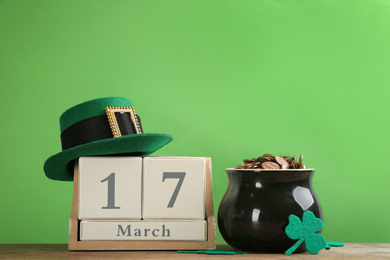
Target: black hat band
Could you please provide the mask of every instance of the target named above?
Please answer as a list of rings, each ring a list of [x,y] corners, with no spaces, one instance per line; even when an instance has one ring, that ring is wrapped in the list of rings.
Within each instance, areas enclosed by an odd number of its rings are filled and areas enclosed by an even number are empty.
[[[63,131],[61,134],[62,151],[76,146],[104,139],[113,138],[113,134],[112,129],[108,120],[107,115],[100,115],[92,117],[80,121],[72,125]],[[114,114],[115,116],[121,136],[128,135],[137,134],[137,129],[138,127],[141,131],[142,134],[142,128],[139,116],[135,115],[137,121],[135,125],[127,113],[118,113],[120,112]]]

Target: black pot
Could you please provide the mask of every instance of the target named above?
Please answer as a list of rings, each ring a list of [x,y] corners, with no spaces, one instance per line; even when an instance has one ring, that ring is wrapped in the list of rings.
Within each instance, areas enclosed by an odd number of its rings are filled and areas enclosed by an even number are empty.
[[[283,253],[295,244],[296,240],[291,239],[285,234],[285,229],[288,224],[288,219],[291,214],[295,215],[301,219],[305,211],[312,211],[317,218],[323,219],[322,209],[311,184],[315,169],[268,170],[258,169],[227,169],[229,180],[229,185],[219,207],[218,216],[218,223],[219,229],[224,239],[228,244],[236,249],[251,252],[274,253]],[[302,252],[306,250],[303,242],[295,252]]]

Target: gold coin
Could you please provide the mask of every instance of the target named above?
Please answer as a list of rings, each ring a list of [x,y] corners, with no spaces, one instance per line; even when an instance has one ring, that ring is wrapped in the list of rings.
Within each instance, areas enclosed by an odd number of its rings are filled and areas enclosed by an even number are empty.
[[[261,162],[271,161],[271,158],[267,157],[258,157],[256,160],[256,161]]]
[[[280,169],[279,165],[277,163],[271,162],[266,162],[262,163],[262,168],[265,169]]]
[[[263,154],[262,157],[271,157],[271,158],[275,157],[275,155],[269,154]]]
[[[293,159],[293,157],[289,156],[283,156],[281,157],[285,159],[287,163],[291,163]]]
[[[275,156],[275,161],[281,166],[285,164],[288,164],[286,160],[279,156]]]

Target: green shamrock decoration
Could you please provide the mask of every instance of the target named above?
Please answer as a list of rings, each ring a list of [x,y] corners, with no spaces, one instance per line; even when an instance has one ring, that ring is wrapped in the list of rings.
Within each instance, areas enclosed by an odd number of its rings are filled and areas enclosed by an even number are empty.
[[[307,251],[312,254],[318,254],[320,250],[326,247],[327,243],[323,236],[315,233],[323,228],[323,222],[318,218],[310,211],[303,212],[302,223],[298,216],[292,215],[289,216],[289,223],[285,230],[288,237],[295,240],[299,239],[294,245],[285,252],[288,256],[289,255],[294,252],[300,245],[304,240]]]

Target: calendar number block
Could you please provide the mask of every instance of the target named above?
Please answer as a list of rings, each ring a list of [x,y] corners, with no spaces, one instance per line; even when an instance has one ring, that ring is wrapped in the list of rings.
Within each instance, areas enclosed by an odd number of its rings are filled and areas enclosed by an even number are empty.
[[[125,157],[85,157],[75,161],[72,209],[69,224],[69,250],[193,250],[216,249],[216,222],[214,213],[212,193],[212,170],[210,158],[176,157]],[[141,207],[146,207],[146,218],[142,216]]]
[[[79,160],[80,173],[79,171],[79,219],[141,219],[141,199],[142,157],[81,157]]]
[[[206,162],[205,158],[191,157],[145,157],[143,163],[143,219],[147,220],[152,219],[196,219],[201,220],[205,219],[205,182]]]
[[[206,241],[207,237],[207,228],[206,221],[201,220],[165,221],[99,221],[83,220],[80,225],[80,241],[123,240],[136,240],[167,241],[171,240],[192,241]]]

